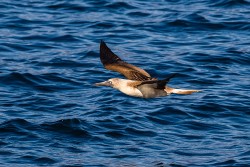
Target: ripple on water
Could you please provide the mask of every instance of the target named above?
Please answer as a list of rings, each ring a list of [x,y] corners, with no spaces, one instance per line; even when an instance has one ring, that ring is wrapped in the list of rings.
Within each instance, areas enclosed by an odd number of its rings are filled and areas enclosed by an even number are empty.
[[[249,149],[249,115],[249,52],[249,0],[187,1],[182,0],[174,1],[93,1],[57,1],[53,0],[40,2],[23,0],[24,1],[2,1],[0,5],[0,107],[0,166],[146,166],[248,166],[250,154]],[[116,54],[126,61],[145,69],[154,77],[163,78],[173,73],[179,74],[169,82],[169,86],[176,88],[199,89],[203,92],[185,96],[173,94],[164,98],[146,99],[130,97],[114,89],[102,87],[94,87],[94,83],[121,76],[117,73],[105,70],[99,59],[99,40],[104,40]]]

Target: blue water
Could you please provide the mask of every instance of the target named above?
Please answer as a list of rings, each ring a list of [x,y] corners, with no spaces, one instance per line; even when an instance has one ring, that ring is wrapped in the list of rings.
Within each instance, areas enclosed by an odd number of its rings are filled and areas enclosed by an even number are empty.
[[[169,166],[173,167],[218,166],[250,166],[250,0],[245,0],[191,0],[147,1],[135,0],[131,1],[85,0],[64,1],[48,0],[43,1],[25,0],[2,0],[0,4],[0,160],[0,166],[69,166],[132,167],[160,167]],[[173,73],[179,73],[168,85],[177,88],[187,88],[204,90],[202,92],[189,95],[174,95],[152,99],[144,99],[131,97],[111,88],[96,87],[92,84],[116,77],[124,77],[119,74],[104,69],[99,59],[99,43],[101,39],[124,60],[147,70],[153,77],[164,78]]]

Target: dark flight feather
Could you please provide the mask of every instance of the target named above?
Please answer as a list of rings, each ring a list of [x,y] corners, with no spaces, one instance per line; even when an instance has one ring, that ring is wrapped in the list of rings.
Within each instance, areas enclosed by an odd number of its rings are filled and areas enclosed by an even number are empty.
[[[111,50],[105,43],[104,41],[101,41],[100,46],[100,58],[102,63],[106,69],[118,72],[124,75],[127,79],[134,80],[143,81],[152,79],[150,75],[144,70],[140,68],[128,63],[124,61],[114,53]]]

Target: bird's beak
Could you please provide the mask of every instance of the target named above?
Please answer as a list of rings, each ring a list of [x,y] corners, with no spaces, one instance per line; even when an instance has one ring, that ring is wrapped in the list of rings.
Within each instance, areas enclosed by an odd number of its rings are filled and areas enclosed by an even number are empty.
[[[112,85],[110,81],[103,81],[105,82],[95,83],[95,86],[111,86]]]

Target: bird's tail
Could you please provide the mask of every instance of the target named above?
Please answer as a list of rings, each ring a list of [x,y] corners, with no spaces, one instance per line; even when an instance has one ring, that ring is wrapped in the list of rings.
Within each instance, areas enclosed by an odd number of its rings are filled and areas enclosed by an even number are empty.
[[[177,94],[181,94],[186,95],[191,94],[196,92],[200,92],[202,90],[195,90],[183,89],[179,89],[168,87],[166,86],[164,90],[169,94],[173,94],[171,93]]]

